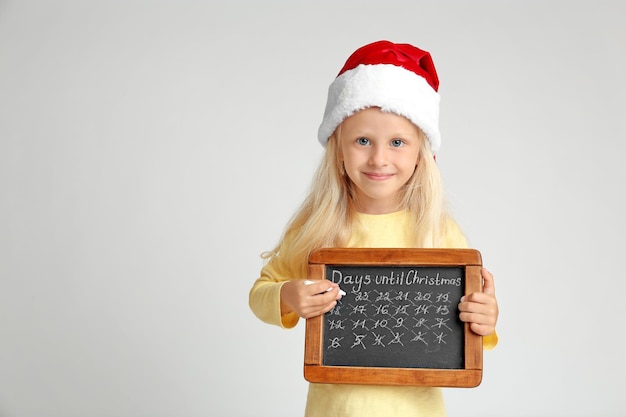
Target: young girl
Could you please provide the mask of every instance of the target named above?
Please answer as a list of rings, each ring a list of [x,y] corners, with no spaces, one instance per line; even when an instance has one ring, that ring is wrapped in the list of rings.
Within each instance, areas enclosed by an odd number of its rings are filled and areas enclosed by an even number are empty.
[[[330,311],[341,298],[341,291],[337,284],[325,279],[306,285],[308,255],[315,249],[324,247],[467,248],[465,237],[446,209],[441,179],[434,157],[440,146],[438,77],[430,54],[411,45],[380,41],[360,47],[351,55],[329,88],[327,105],[317,138],[325,148],[325,154],[315,175],[310,193],[288,225],[277,247],[265,257],[270,258],[249,292],[251,310],[264,322],[292,329],[301,318],[310,318]],[[442,416],[446,414],[441,389],[430,387],[329,384],[310,383],[305,413],[306,417]],[[483,348],[491,349],[498,343],[495,329],[498,313],[493,276],[483,268],[484,292],[470,294],[462,298],[458,306],[461,320],[470,323],[470,329],[483,337]]]

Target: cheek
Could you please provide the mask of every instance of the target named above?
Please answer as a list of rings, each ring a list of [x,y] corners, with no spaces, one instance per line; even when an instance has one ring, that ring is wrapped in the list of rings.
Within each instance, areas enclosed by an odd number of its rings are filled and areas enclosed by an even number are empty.
[[[415,164],[414,164],[416,168],[419,164],[420,158],[420,152],[418,152],[417,155],[416,154],[414,161],[415,159]]]
[[[340,153],[340,159],[343,164],[347,167],[349,166],[353,166],[357,163],[358,159],[358,154],[349,150]]]

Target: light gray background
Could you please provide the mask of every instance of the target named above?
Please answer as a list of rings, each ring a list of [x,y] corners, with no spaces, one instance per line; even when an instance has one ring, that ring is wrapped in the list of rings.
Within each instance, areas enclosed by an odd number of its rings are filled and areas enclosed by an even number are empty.
[[[247,307],[247,294],[262,264],[258,254],[271,248],[305,193],[322,151],[315,138],[328,86],[348,55],[357,47],[380,38],[413,43],[431,51],[441,78],[443,146],[438,158],[454,214],[494,275],[501,311],[499,348],[484,355],[484,380],[477,389],[446,389],[449,416],[616,416],[625,414],[626,363],[623,344],[626,288],[624,272],[624,155],[626,136],[626,36],[621,1],[293,2],[111,1],[0,1],[0,415],[4,417],[207,416],[298,416],[303,412],[307,385],[302,376],[304,325],[288,331],[260,323]]]

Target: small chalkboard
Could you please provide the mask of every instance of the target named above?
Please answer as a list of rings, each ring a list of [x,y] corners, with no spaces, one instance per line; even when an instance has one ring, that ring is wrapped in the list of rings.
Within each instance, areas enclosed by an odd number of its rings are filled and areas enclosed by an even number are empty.
[[[346,293],[333,310],[323,315],[308,319],[306,325],[304,376],[308,382],[455,387],[474,387],[480,384],[482,377],[482,337],[472,332],[459,318],[458,304],[462,295],[482,290],[481,255],[476,249],[463,249],[331,248],[314,251],[309,258],[309,280],[327,279],[338,284]]]

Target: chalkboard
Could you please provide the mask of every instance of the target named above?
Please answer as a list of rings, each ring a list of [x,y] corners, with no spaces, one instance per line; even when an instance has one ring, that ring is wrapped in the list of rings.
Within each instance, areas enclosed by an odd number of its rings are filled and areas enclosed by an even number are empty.
[[[311,382],[435,386],[474,387],[482,380],[482,338],[469,330],[469,326],[458,319],[458,303],[462,295],[482,289],[480,253],[473,249],[360,249],[321,249],[312,253],[309,259],[309,279],[327,279],[338,284],[346,293],[334,309],[324,315],[307,320],[305,346],[305,378]]]

